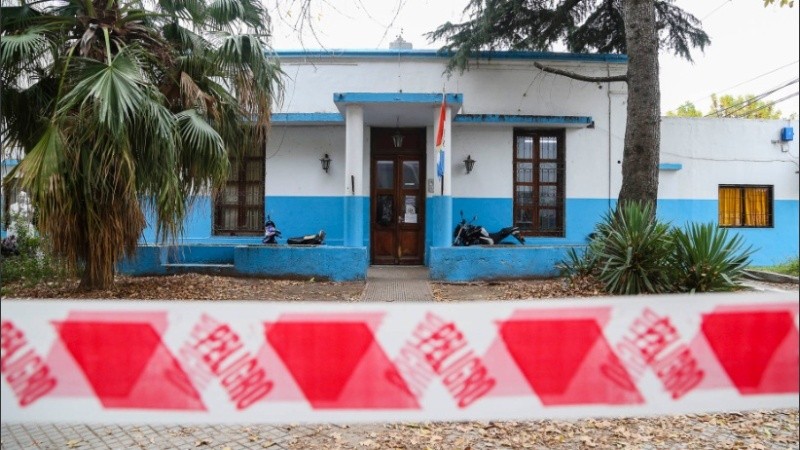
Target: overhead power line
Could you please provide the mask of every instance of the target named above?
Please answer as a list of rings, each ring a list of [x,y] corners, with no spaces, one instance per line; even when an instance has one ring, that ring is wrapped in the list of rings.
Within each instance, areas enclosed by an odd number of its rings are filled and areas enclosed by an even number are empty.
[[[793,97],[800,95],[800,91],[791,94],[777,100],[770,102],[754,110],[735,116],[737,118],[741,118],[759,111],[773,106],[776,104],[786,100]]]
[[[700,19],[702,21],[706,19],[715,13],[720,9],[726,5],[732,2],[732,0],[725,0],[725,1],[713,10]]]
[[[800,78],[796,78],[778,87],[765,92],[737,103],[735,103],[723,109],[710,112],[703,117],[713,116],[724,117],[730,116],[735,113],[777,91],[792,85],[800,81]]]
[[[800,60],[795,60],[795,61],[788,63],[744,81],[731,86],[727,87],[716,92],[717,94],[721,94],[729,91],[730,90],[743,85],[761,78],[793,65],[797,64]],[[689,102],[693,104],[710,96],[711,95],[704,95]],[[682,105],[682,104],[668,110],[670,111],[676,109]]]

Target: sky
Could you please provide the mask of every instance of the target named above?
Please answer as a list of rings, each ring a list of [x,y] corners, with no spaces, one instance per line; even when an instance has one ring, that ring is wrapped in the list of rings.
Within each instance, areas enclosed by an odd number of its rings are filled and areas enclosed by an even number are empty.
[[[800,71],[800,5],[793,8],[773,6],[764,7],[762,0],[676,0],[676,4],[702,21],[702,27],[711,38],[711,45],[702,52],[695,49],[692,62],[661,52],[660,64],[662,115],[689,100],[705,113],[711,106],[711,95],[759,95],[774,90],[763,101],[776,101],[784,97],[795,95],[774,105],[783,115],[798,114],[800,97],[796,95],[800,86],[797,81]],[[430,42],[423,34],[448,21],[460,22],[468,0],[310,0],[311,9],[307,19],[298,26],[298,18],[303,17],[297,7],[303,0],[279,0],[277,10],[273,10],[273,46],[276,50],[297,49],[388,49],[390,43],[400,34],[417,49],[438,49],[444,42]]]

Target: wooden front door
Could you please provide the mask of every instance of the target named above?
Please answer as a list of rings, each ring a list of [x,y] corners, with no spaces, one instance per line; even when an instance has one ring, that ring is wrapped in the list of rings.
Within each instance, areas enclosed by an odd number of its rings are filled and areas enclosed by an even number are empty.
[[[372,264],[383,265],[423,265],[425,222],[425,129],[399,129],[403,136],[402,145],[396,149],[393,135],[399,130],[374,128],[371,132],[371,215],[370,219],[371,253]]]

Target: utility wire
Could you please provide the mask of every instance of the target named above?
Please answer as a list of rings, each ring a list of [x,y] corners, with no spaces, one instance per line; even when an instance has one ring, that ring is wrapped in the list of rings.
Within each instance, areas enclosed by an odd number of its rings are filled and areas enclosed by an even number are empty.
[[[732,89],[743,85],[778,71],[780,70],[798,63],[800,60],[796,60],[789,63],[761,74],[732,86],[730,86],[718,91],[717,93],[721,94],[726,92]],[[710,95],[705,95],[690,101],[690,103],[695,103],[701,100],[706,99]],[[682,104],[668,110],[669,111],[674,110],[683,105]]]
[[[791,94],[786,96],[782,98],[768,103],[756,109],[733,117],[741,118],[759,111],[773,106],[778,103],[786,100],[793,97],[800,95],[800,91]]]
[[[792,62],[779,67],[775,69],[769,71],[737,84],[723,89],[717,93],[723,93],[729,90],[743,85],[773,73],[790,66],[798,63],[800,60],[796,60]],[[708,96],[704,96],[692,101],[695,102],[706,98]]]
[[[777,91],[800,81],[800,77],[795,79],[780,86],[758,95],[740,102],[732,104],[726,108],[708,113],[704,117],[714,116],[723,117],[729,116],[734,113],[737,112],[751,104]]]
[[[736,113],[754,104],[758,101],[779,90],[789,86],[795,83],[800,80],[800,77],[784,85],[767,92],[746,100],[740,103],[740,107],[736,108],[731,111],[729,111],[724,115],[728,116],[732,116]],[[734,107],[737,105],[732,105],[730,106]]]
[[[726,5],[732,2],[732,0],[725,0],[725,1],[713,10],[700,19],[702,21],[706,19],[715,13],[720,9]]]

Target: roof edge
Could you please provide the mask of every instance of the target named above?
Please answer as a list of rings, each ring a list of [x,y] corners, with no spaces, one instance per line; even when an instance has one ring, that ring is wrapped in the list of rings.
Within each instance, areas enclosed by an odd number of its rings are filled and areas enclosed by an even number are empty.
[[[324,50],[277,50],[273,53],[280,58],[303,58],[326,59],[351,58],[373,59],[396,58],[443,59],[451,58],[454,53],[425,49],[397,49],[377,50],[355,49],[328,49]],[[620,63],[627,63],[628,59],[627,55],[622,54],[576,53],[520,51],[482,51],[477,53],[470,59],[527,60],[545,60]]]

